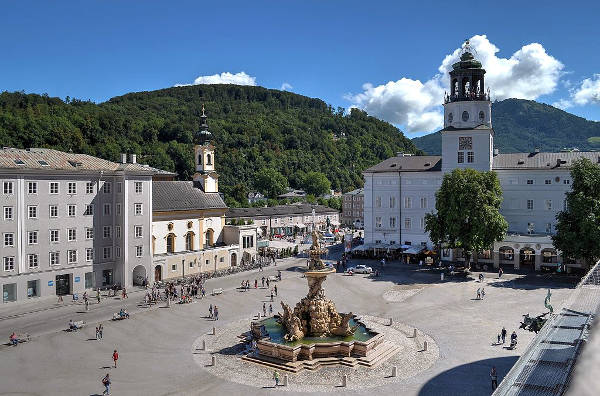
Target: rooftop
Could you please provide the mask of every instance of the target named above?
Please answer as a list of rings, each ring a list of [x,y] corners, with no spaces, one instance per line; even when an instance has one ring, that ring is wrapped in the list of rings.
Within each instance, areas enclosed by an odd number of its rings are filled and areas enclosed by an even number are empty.
[[[154,181],[152,192],[152,211],[174,211],[191,210],[214,209],[226,209],[227,207],[219,193],[207,193],[196,187],[192,181]]]
[[[338,213],[338,210],[321,205],[301,204],[291,204],[289,205],[278,205],[270,207],[242,208],[229,208],[226,213],[226,217],[231,218],[238,218],[242,217],[246,218],[266,216],[299,215],[307,215],[312,214],[313,207],[316,214],[334,213]]]
[[[441,156],[426,156],[398,155],[387,159],[365,170],[364,173],[400,172],[438,171],[441,171]]]
[[[364,193],[364,188],[359,188],[345,193],[342,195],[359,195]]]

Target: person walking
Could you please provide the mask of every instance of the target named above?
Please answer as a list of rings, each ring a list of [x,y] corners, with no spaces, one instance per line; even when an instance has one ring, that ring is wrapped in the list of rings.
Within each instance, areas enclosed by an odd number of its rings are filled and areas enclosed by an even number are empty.
[[[274,301],[273,296],[274,298],[273,292],[271,289],[270,297],[270,301],[273,302]]]
[[[271,303],[269,306],[269,315],[272,315],[273,311],[273,307]]]
[[[498,275],[499,280],[503,274],[503,272],[502,268],[499,268]]]
[[[485,295],[485,291],[483,287],[481,290],[481,299],[483,299]]]
[[[209,316],[212,320],[213,316],[213,308],[212,304],[210,304],[209,309]]]
[[[99,287],[97,290],[97,296],[96,294],[98,305],[101,301],[101,297]]]
[[[501,334],[502,344],[506,343],[505,342],[506,336],[507,335],[507,331],[504,326],[501,331]]]
[[[277,285],[274,286],[274,292],[276,297],[278,294]]]
[[[476,294],[476,299],[479,300],[481,299],[481,288],[478,288]]]
[[[122,299],[128,298],[126,289],[127,288],[123,287],[122,292]]]
[[[495,366],[493,366],[490,373],[492,390],[494,390],[498,387],[497,376],[497,371]]]
[[[108,372],[105,377],[101,380],[102,383],[105,388],[104,392],[103,390],[103,395],[110,395],[110,387],[111,383],[110,378]]]
[[[263,276],[261,280],[262,282],[262,286],[264,289],[265,283],[265,277]]]
[[[101,322],[98,327],[98,333],[99,339],[102,339],[103,337],[103,325]]]
[[[116,369],[117,365],[117,361],[119,357],[119,355],[116,349],[115,349],[112,356],[114,362],[114,366]]]
[[[99,338],[99,328],[100,327],[96,326],[95,331],[96,337],[95,337],[97,341]]]
[[[218,320],[219,318],[219,311],[217,306],[215,305],[214,309],[214,313],[215,319],[213,320]]]
[[[258,281],[256,278],[254,284],[255,289],[257,289],[258,285]]]
[[[263,302],[263,316],[267,317],[266,316],[266,303]]]
[[[275,387],[279,386],[279,375],[278,371],[275,370],[273,374],[273,377],[275,381]]]
[[[268,278],[266,280],[266,287],[269,288],[270,286],[270,282]]]

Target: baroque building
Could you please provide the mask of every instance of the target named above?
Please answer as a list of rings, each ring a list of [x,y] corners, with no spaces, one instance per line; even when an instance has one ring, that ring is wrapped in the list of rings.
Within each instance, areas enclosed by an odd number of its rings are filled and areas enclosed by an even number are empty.
[[[567,268],[581,266],[574,259],[561,256],[552,244],[551,235],[555,232],[556,214],[564,208],[566,192],[570,190],[570,166],[576,159],[587,158],[594,162],[600,162],[600,152],[540,152],[503,154],[494,148],[494,136],[489,89],[485,90],[485,71],[475,58],[466,41],[460,60],[454,64],[450,73],[450,93],[444,97],[444,127],[442,131],[442,156],[416,156],[400,153],[364,171],[364,212],[365,244],[408,245],[432,249],[431,241],[425,230],[424,215],[435,210],[435,194],[441,184],[444,174],[458,168],[471,168],[481,171],[496,171],[503,190],[502,214],[510,226],[504,241],[496,243],[479,256],[479,262],[493,264],[496,268],[502,265],[540,270],[542,266],[554,267],[559,263],[569,264]],[[442,249],[441,260],[464,260],[461,250]]]

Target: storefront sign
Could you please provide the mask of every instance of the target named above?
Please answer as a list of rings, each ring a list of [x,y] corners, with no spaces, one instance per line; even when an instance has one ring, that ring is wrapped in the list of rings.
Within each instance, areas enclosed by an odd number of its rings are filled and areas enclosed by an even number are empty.
[[[74,282],[80,282],[80,277],[75,277],[74,280]]]
[[[48,281],[48,286],[53,286],[54,285],[54,281]]]

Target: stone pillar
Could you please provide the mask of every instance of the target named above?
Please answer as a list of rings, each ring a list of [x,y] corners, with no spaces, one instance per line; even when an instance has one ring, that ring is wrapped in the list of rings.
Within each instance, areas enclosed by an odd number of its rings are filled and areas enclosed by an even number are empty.
[[[500,255],[499,251],[494,251],[492,252],[493,258],[493,266],[495,269],[499,269],[499,265]]]
[[[536,251],[535,260],[535,269],[536,271],[540,271],[541,270],[542,256],[541,251],[537,252]]]
[[[520,269],[520,249],[513,248],[514,256],[513,260],[514,264],[514,269]]]

